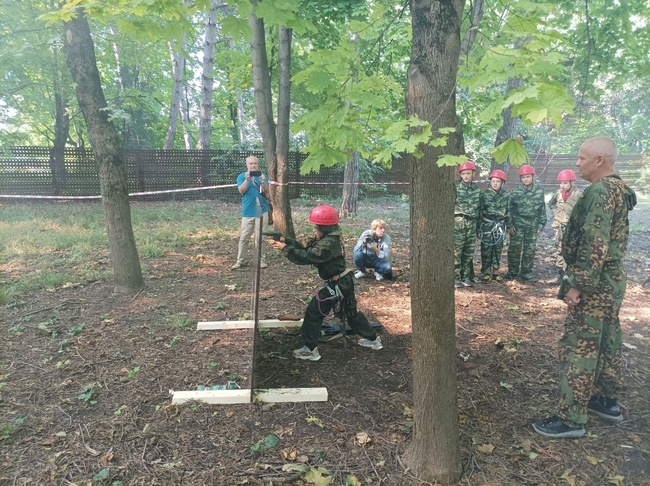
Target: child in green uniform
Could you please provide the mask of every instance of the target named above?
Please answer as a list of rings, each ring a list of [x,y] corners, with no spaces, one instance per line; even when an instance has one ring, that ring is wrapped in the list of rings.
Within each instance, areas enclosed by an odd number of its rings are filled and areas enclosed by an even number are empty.
[[[508,278],[521,277],[522,280],[533,281],[533,269],[537,238],[547,222],[546,209],[543,190],[532,181],[536,171],[531,165],[523,165],[519,170],[519,175],[522,185],[517,187],[510,192],[509,206],[507,222],[510,239],[508,250]]]
[[[461,180],[456,184],[456,193],[454,226],[455,246],[454,256],[455,270],[455,280],[454,287],[473,287],[473,257],[476,245],[476,238],[479,208],[480,189],[476,183],[472,183],[476,168],[473,162],[468,161],[458,166],[458,171]]]
[[[317,268],[319,275],[325,282],[308,305],[305,312],[301,331],[304,343],[303,347],[293,351],[293,356],[299,359],[317,361],[321,357],[317,349],[323,319],[339,305],[342,305],[348,323],[353,331],[363,337],[357,342],[361,346],[376,350],[383,348],[380,338],[370,324],[366,316],[358,310],[354,287],[356,282],[353,275],[346,267],[345,256],[341,230],[338,224],[339,220],[337,211],[331,206],[321,205],[314,208],[310,213],[309,222],[315,225],[313,230],[315,238],[305,245],[288,238],[278,241],[273,240],[269,243],[291,261],[299,265],[313,265]]]
[[[483,284],[493,281],[501,283],[502,279],[498,274],[506,230],[505,223],[508,213],[509,195],[503,188],[506,181],[506,173],[498,169],[489,174],[490,186],[481,192],[480,199],[479,230],[478,234],[481,248],[481,271]]]

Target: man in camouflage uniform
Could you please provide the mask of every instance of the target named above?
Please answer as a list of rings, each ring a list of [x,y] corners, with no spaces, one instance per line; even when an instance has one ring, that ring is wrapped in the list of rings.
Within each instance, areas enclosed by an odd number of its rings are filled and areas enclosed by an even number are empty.
[[[576,174],[571,169],[566,169],[559,172],[557,180],[560,184],[560,188],[552,196],[548,204],[549,209],[554,212],[552,227],[554,230],[554,235],[557,252],[557,258],[556,265],[558,273],[558,279],[548,283],[552,285],[559,285],[562,281],[565,271],[566,266],[562,254],[562,237],[571,213],[575,205],[582,193],[580,189],[575,186]]]
[[[480,189],[476,184],[472,182],[476,169],[473,162],[468,161],[458,166],[458,172],[461,179],[456,186],[456,193],[454,226],[455,246],[454,254],[455,272],[455,287],[472,287],[474,277],[473,260],[476,244],[476,236],[478,228]]]
[[[519,175],[522,185],[517,187],[510,192],[507,226],[510,234],[510,240],[507,257],[508,263],[508,278],[521,277],[522,280],[533,280],[533,268],[537,239],[547,221],[543,189],[534,183],[533,178],[536,169],[529,165],[523,165],[519,170]]]
[[[380,338],[370,324],[366,316],[358,310],[355,294],[355,279],[352,273],[346,269],[345,255],[342,237],[342,231],[338,224],[339,218],[336,209],[327,205],[319,205],[310,212],[309,222],[314,224],[313,230],[315,238],[311,239],[304,245],[293,239],[283,238],[279,241],[273,240],[269,242],[293,263],[300,265],[314,265],[325,284],[317,292],[306,308],[301,329],[304,346],[293,351],[293,356],[299,359],[317,361],[321,357],[317,348],[324,318],[332,311],[340,310],[341,305],[348,323],[353,331],[362,336],[358,341],[358,345],[380,351],[383,347]]]
[[[480,240],[481,256],[481,264],[482,283],[494,282],[501,283],[502,279],[498,274],[506,230],[505,223],[508,214],[509,194],[502,188],[506,181],[506,174],[501,170],[494,170],[490,175],[490,186],[480,193],[479,231],[478,236]]]
[[[561,403],[557,415],[536,422],[532,425],[538,433],[546,436],[576,438],[584,435],[588,411],[608,421],[618,422],[624,419],[616,398],[622,383],[621,351],[622,339],[619,316],[626,286],[626,273],[623,263],[629,232],[628,212],[636,203],[636,195],[614,172],[616,146],[609,137],[598,137],[587,140],[581,147],[576,165],[582,178],[591,183],[586,189],[571,213],[563,239],[563,256],[567,265],[565,281],[558,296],[564,299],[568,306],[564,334],[559,343]]]

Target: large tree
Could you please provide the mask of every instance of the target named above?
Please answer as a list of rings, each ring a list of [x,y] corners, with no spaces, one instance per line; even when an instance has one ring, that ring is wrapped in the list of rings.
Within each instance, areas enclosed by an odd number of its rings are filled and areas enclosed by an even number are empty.
[[[117,131],[110,121],[107,106],[102,88],[89,26],[83,9],[78,9],[75,16],[64,23],[64,46],[67,58],[67,63],[76,87],[77,100],[85,120],[98,169],[115,281],[117,291],[133,291],[143,287],[143,280],[133,233],[121,142]]]
[[[462,134],[458,128],[456,109],[456,79],[460,46],[460,30],[464,0],[411,0],[413,38],[406,97],[406,114],[429,122],[434,133],[446,128],[457,128],[449,134],[447,147],[421,146],[422,158],[411,156],[411,223],[410,227],[411,301],[413,356],[414,430],[412,443],[405,457],[406,463],[418,479],[446,484],[456,483],[462,475],[457,405],[455,318],[453,279],[454,240],[452,231],[455,194],[453,167],[440,167],[438,161],[444,154],[461,155],[464,151]]]
[[[262,12],[258,11],[259,3],[255,0],[250,0],[254,7],[248,17],[248,23],[253,35],[250,42],[253,73],[256,119],[262,137],[264,156],[270,179],[280,184],[271,186],[271,198],[274,206],[273,211],[274,228],[292,237],[295,233],[290,208],[288,187],[285,183],[288,179],[289,119],[290,109],[291,46],[292,30],[282,23],[277,24],[279,35],[278,62],[279,87],[277,125],[274,118],[271,79],[266,43],[265,23]]]

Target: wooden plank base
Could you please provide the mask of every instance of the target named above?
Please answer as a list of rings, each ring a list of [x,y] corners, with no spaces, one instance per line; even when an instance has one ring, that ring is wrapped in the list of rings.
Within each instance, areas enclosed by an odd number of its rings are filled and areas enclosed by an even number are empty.
[[[199,322],[197,325],[197,330],[221,330],[244,329],[250,329],[254,328],[254,320],[243,320],[241,321],[219,321]],[[268,320],[258,320],[258,326],[260,329],[265,328],[299,327],[302,325],[302,319],[297,321],[286,321],[274,319],[270,319]]]
[[[273,403],[322,402],[328,400],[328,393],[326,388],[290,388],[268,389],[257,389],[254,393],[254,402]],[[173,396],[172,403],[181,404],[190,401],[198,401],[210,404],[235,404],[250,403],[251,389],[236,389],[234,390],[207,390],[185,391],[171,391]]]

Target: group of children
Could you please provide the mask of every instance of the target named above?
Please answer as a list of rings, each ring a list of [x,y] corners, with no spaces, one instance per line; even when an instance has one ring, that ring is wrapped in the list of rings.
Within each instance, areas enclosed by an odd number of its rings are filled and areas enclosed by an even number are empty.
[[[543,190],[534,182],[535,168],[529,164],[521,166],[518,173],[521,184],[510,191],[505,191],[506,175],[502,170],[494,170],[489,177],[489,186],[482,191],[474,181],[476,167],[473,162],[468,161],[458,166],[460,179],[457,184],[454,220],[455,244],[455,288],[472,287],[475,281],[473,259],[477,237],[480,241],[481,273],[480,279],[481,283],[502,282],[503,278],[519,278],[525,281],[533,281],[533,268],[537,239],[547,222],[546,208]],[[561,256],[561,245],[562,233],[572,209],[579,197],[581,191],[575,187],[576,174],[567,168],[559,173],[560,188],[549,201],[549,206],[554,212],[553,225],[558,256],[558,279],[555,283],[560,283],[564,273],[564,263]],[[498,273],[505,237],[509,237],[507,256],[508,272],[502,276]]]

